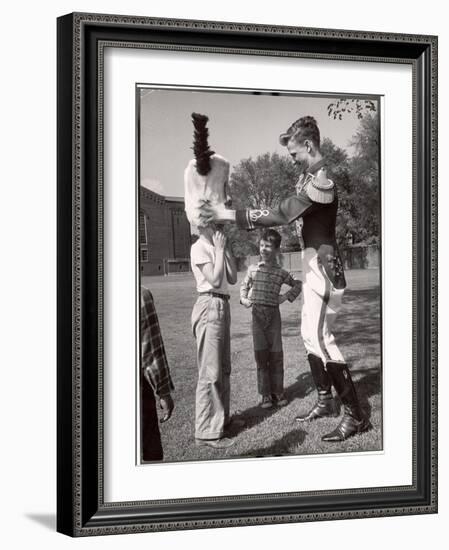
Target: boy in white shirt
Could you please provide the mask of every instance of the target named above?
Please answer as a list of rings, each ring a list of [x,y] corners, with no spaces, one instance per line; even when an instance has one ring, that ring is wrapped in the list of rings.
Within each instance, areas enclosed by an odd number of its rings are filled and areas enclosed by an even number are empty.
[[[218,448],[230,447],[234,441],[223,438],[225,427],[229,422],[231,358],[230,353],[230,310],[228,284],[235,284],[237,279],[236,263],[231,251],[226,244],[226,238],[222,231],[213,225],[199,228],[200,238],[191,246],[191,267],[197,283],[198,297],[192,312],[192,328],[197,344],[198,378],[196,393],[195,422],[195,440],[197,445]]]

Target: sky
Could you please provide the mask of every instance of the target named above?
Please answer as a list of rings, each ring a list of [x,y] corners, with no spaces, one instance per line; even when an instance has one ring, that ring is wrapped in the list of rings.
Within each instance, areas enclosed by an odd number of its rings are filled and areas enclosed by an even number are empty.
[[[140,176],[142,185],[165,196],[183,196],[183,171],[192,157],[193,131],[191,112],[197,112],[208,116],[209,142],[211,149],[227,159],[233,167],[245,158],[256,157],[267,152],[288,156],[286,148],[279,144],[278,138],[296,119],[306,115],[314,116],[320,129],[322,139],[328,137],[338,146],[345,149],[351,154],[349,143],[360,122],[354,114],[346,114],[341,121],[328,117],[327,106],[336,98],[329,96],[313,97],[309,96],[260,94],[180,90],[160,90],[144,88],[140,90],[141,98],[140,121]]]

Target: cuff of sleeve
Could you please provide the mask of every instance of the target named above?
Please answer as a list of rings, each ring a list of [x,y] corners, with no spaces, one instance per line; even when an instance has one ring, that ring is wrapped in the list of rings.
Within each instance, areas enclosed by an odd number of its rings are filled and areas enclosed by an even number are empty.
[[[251,212],[248,210],[237,210],[236,213],[236,223],[239,228],[244,229],[254,229],[254,224],[251,222],[249,214]]]

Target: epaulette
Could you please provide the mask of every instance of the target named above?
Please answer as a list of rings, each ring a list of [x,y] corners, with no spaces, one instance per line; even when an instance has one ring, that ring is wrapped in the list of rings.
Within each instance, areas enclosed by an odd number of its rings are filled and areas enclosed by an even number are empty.
[[[333,181],[327,178],[326,169],[323,167],[314,174],[309,174],[305,188],[308,197],[314,202],[325,204],[333,203],[334,198],[334,189],[335,185]]]

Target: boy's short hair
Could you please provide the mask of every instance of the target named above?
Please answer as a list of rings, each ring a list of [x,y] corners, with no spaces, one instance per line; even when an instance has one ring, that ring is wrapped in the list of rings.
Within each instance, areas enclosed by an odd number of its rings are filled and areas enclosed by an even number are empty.
[[[297,143],[301,144],[306,140],[311,140],[318,149],[320,146],[320,132],[315,118],[311,116],[304,116],[295,121],[288,129],[285,133],[281,134],[279,138],[280,144],[286,147],[290,139],[294,139]]]
[[[275,248],[279,249],[282,239],[281,235],[275,230],[273,229],[267,229],[265,230],[264,230],[260,237],[259,242],[262,240],[272,243],[275,247]]]

